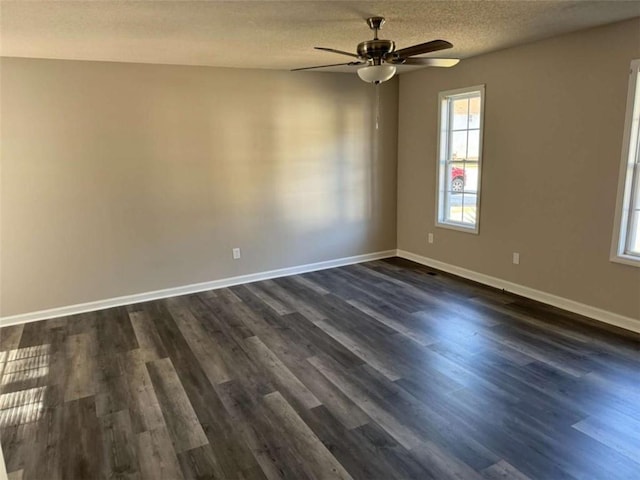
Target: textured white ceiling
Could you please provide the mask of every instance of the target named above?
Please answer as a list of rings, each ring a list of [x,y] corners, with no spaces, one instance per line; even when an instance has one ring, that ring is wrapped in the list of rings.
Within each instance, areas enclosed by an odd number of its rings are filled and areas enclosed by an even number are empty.
[[[398,48],[439,38],[453,42],[454,48],[439,55],[464,58],[571,31],[612,22],[640,15],[640,1],[375,1],[153,1],[2,1],[0,5],[0,55],[4,56],[235,67],[284,69],[350,61],[349,57],[313,50],[313,46],[325,46],[354,52],[358,42],[373,38],[364,19],[372,15],[384,16],[387,20],[380,37],[394,40]]]

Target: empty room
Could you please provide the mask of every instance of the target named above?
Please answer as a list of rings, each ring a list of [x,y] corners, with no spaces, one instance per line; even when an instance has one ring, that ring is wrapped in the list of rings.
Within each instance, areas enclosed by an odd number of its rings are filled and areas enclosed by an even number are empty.
[[[195,479],[531,480],[640,479],[640,1],[0,1],[0,480]]]

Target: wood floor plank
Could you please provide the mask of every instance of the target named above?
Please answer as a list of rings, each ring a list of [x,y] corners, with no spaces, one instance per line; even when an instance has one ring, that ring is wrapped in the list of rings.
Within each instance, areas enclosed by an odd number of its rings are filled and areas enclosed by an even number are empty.
[[[133,478],[138,476],[138,464],[134,434],[132,428],[129,412],[127,409],[106,415],[100,418],[100,423],[101,433],[103,440],[105,470],[108,478],[118,478],[122,477]]]
[[[313,478],[306,469],[304,459],[298,455],[293,446],[288,440],[283,429],[274,420],[273,416],[260,399],[250,395],[238,381],[230,381],[218,386],[220,396],[223,401],[233,423],[239,431],[265,475],[269,479],[291,478],[302,479]]]
[[[297,275],[292,277],[293,280],[313,290],[317,293],[321,295],[325,295],[330,293],[330,291],[326,289],[312,280],[308,276],[302,275]]]
[[[166,425],[175,449],[178,453],[208,444],[208,440],[204,432],[170,359],[166,358],[147,363],[147,368],[159,402],[161,406]]]
[[[581,359],[563,351],[555,350],[544,344],[544,342],[533,342],[532,339],[527,339],[515,332],[494,330],[480,333],[485,336],[496,342],[501,343],[534,359],[552,366],[556,369],[564,372],[575,377],[580,377],[588,372],[581,363]]]
[[[8,473],[8,480],[23,480],[24,469],[23,471],[23,469]]]
[[[140,311],[130,312],[128,314],[140,349],[143,354],[145,362],[168,357],[168,355],[153,322],[144,310]]]
[[[234,311],[227,306],[219,306],[216,314],[208,309],[208,304],[198,297],[199,302],[194,303],[192,311],[202,319],[202,325],[218,346],[218,350],[225,364],[232,365],[236,373],[233,378],[246,385],[251,391],[256,391],[258,395],[263,395],[274,391],[275,389],[269,380],[265,378],[260,369],[250,358],[244,346],[244,339],[254,336],[253,332],[247,328],[241,320],[234,316]],[[223,318],[232,319],[233,325],[228,324]]]
[[[376,286],[368,285],[365,289],[359,278],[343,278],[342,275],[336,275],[333,272],[319,271],[306,274],[307,278],[312,285],[308,286],[300,282],[302,286],[316,294],[317,288],[313,288],[313,284],[318,285],[327,291],[327,293],[321,293],[320,298],[326,296],[337,297],[347,303],[351,300],[357,300],[374,303],[382,301]],[[290,279],[297,282],[296,276]]]
[[[182,334],[200,363],[208,378],[214,384],[223,383],[233,379],[230,369],[220,353],[220,348],[214,338],[208,334],[206,329],[202,326],[199,320],[186,308],[177,306],[168,308]]]
[[[290,306],[286,305],[267,293],[261,288],[259,284],[248,284],[244,287],[268,305],[279,315],[284,315],[288,314],[293,313],[294,309]]]
[[[50,343],[48,338],[50,333],[50,330],[46,328],[47,321],[40,321],[38,322],[31,322],[23,325],[22,332],[18,348],[23,348],[47,344]]]
[[[35,440],[29,448],[29,454],[37,461],[31,461],[25,467],[25,478],[46,478],[52,480],[62,479],[60,447],[61,440],[66,434],[68,427],[65,423],[65,414],[62,399],[62,388],[55,385],[48,386],[43,403],[44,411],[39,421],[34,424],[26,424],[31,427],[37,427],[35,434]]]
[[[3,352],[16,349],[18,348],[24,327],[24,324],[9,326],[0,329],[0,352]]]
[[[139,348],[138,342],[128,313],[126,307],[116,307],[110,309],[97,312],[97,319],[95,323],[96,337],[101,340],[95,345],[101,355],[108,356],[118,353],[125,352]]]
[[[142,432],[135,436],[137,456],[140,474],[143,479],[170,480],[180,480],[184,478],[169,434],[164,426],[155,429]]]
[[[278,357],[274,362],[280,362],[288,369],[309,389],[314,397],[310,402],[300,399],[305,408],[312,408],[320,403],[324,404],[350,429],[367,423],[369,419],[362,411],[304,360],[322,351],[317,349],[316,343],[312,341],[313,336],[307,333],[302,327],[305,323],[310,327],[317,328],[305,318],[297,313],[284,315],[280,317],[274,316],[275,312],[267,305],[263,303],[248,290],[243,287],[234,287],[234,291],[246,306],[253,310],[241,309],[239,313],[248,327],[257,333],[261,342]],[[358,361],[357,357],[346,350],[343,351]],[[290,390],[285,387],[282,393],[286,394]],[[342,348],[336,341],[335,348]],[[321,330],[317,329],[320,334],[325,335]],[[332,340],[327,335],[326,339]]]
[[[132,420],[133,432],[138,433],[165,427],[165,423],[161,406],[156,395],[152,381],[144,361],[144,355],[137,349],[126,354],[128,366],[124,378],[127,386],[126,390],[130,396],[128,405]]]
[[[346,429],[351,430],[366,424],[370,422],[370,419],[365,412],[315,368],[305,361],[291,367],[292,371],[296,373],[304,384],[309,388],[318,399],[340,422]]]
[[[471,480],[481,480],[482,477],[475,471],[467,465],[431,441],[426,441],[419,445],[415,446],[411,451],[417,459],[431,474],[435,478],[442,479]]]
[[[624,418],[624,423],[618,422],[613,422],[611,416],[602,419],[595,417],[590,417],[574,424],[574,428],[606,445],[633,460],[637,462],[640,473],[640,443],[637,438],[637,432],[640,431],[640,423],[629,418]]]
[[[33,453],[31,449],[34,443],[36,424],[19,424],[3,427],[0,431],[0,436],[6,468],[8,472],[23,470],[30,465]]]
[[[498,404],[493,397],[483,392],[461,391],[450,397],[450,404],[464,422],[472,422],[478,426],[475,436],[494,451],[500,451],[506,461],[518,464],[518,469],[532,478],[582,478],[586,477],[601,478],[613,475],[617,478],[633,478],[633,472],[637,472],[637,465],[608,447],[598,445],[596,441],[570,427],[566,427],[563,422],[556,426],[545,425],[538,421],[534,413],[523,412],[518,405]],[[514,461],[525,456],[528,461],[519,463]],[[612,465],[616,465],[615,474],[608,472]]]
[[[452,428],[453,419],[448,415],[434,411],[428,402],[423,404],[394,383],[376,375],[376,371],[364,365],[351,373],[339,370],[334,364],[334,372],[343,377],[337,381],[343,381],[346,388],[366,398],[367,404],[361,407],[387,429],[392,436],[406,448],[411,450],[422,445],[427,438],[436,441],[449,452],[451,465],[465,463],[474,468],[484,468],[499,459],[473,438]],[[429,400],[448,401],[443,395],[439,397],[432,396]],[[407,438],[402,440],[402,434]]]
[[[200,447],[182,452],[178,456],[180,464],[182,468],[183,476],[186,480],[206,478],[211,479],[224,479],[225,475],[210,445],[205,445]]]
[[[431,345],[435,340],[430,336],[416,328],[412,328],[405,322],[400,321],[385,315],[377,311],[358,300],[350,300],[349,303],[371,317],[377,320],[390,328],[423,346]]]
[[[69,371],[64,396],[65,403],[67,402],[94,395],[97,390],[98,367],[94,339],[88,334],[69,335],[68,340],[66,353],[69,364]]]
[[[353,478],[326,448],[313,432],[296,413],[278,391],[265,396],[264,400],[268,407],[282,424],[285,431],[289,433],[292,443],[299,453],[305,460],[311,474],[316,478],[329,479],[340,479],[344,480]]]
[[[131,404],[132,394],[130,390],[130,386],[126,375],[118,375],[114,376],[109,376],[102,379],[98,388],[99,392],[96,395],[96,414],[100,417],[118,412],[121,410],[128,410]]]
[[[245,343],[250,351],[254,354],[256,362],[262,364],[271,377],[275,385],[287,391],[301,403],[306,409],[311,409],[321,405],[321,403],[316,397],[282,362],[259,338],[254,336],[245,339]]]
[[[389,379],[393,381],[401,378],[401,375],[395,369],[391,362],[386,360],[381,354],[382,352],[373,350],[362,344],[357,337],[351,335],[340,330],[327,321],[321,321],[316,323],[317,326],[347,349],[354,353],[366,363],[370,364],[374,368],[379,371]]]
[[[321,311],[314,304],[307,302],[304,293],[306,286],[296,282],[283,284],[283,279],[277,279],[264,282],[265,287],[268,288],[272,295],[291,307],[298,313],[312,322],[325,319],[326,315]],[[317,292],[317,289],[309,288],[313,292]]]
[[[380,461],[390,469],[390,473],[386,475],[377,472],[385,472],[385,469],[376,468],[374,474],[364,478],[374,478],[379,475],[382,478],[405,478],[410,480],[417,479],[425,479],[434,478],[417,460],[411,453],[411,452],[399,444],[382,428],[374,422],[359,426],[354,432],[359,436],[355,443],[369,445],[373,447],[370,453],[360,458],[374,458]]]
[[[390,435],[399,443],[409,450],[413,447],[419,445],[422,441],[419,435],[412,431],[410,427],[402,423],[383,408],[376,404],[370,401],[367,392],[351,381],[342,368],[336,368],[336,364],[330,364],[326,360],[319,357],[312,357],[307,360],[324,375],[346,395],[350,398],[375,421],[389,432]]]
[[[309,357],[321,352],[316,346],[313,335],[309,335],[302,325],[317,328],[306,319],[298,313],[285,315],[277,318],[273,316],[275,312],[267,305],[262,303],[247,290],[242,287],[234,287],[234,291],[254,313],[250,315],[243,309],[243,321],[247,322],[249,327],[258,334],[261,342],[274,353],[283,364],[309,389],[319,402],[325,405],[348,428],[354,428],[369,422],[368,417],[340,391],[306,361]],[[346,350],[343,351],[357,361],[357,357]],[[306,408],[314,403],[306,402]],[[336,348],[342,347],[336,342]],[[324,335],[322,331],[317,329],[320,334]],[[326,339],[332,340],[327,335]],[[254,314],[259,311],[259,315]]]
[[[64,432],[60,441],[60,479],[84,479],[99,476],[108,476],[103,454],[103,437],[98,418],[95,412],[95,405],[93,396],[88,396],[64,402],[63,408],[63,418]]]
[[[216,326],[230,338],[241,344],[244,339],[256,335],[237,315],[237,306],[240,302],[239,298],[228,289],[221,289],[217,294],[215,301],[201,294],[195,295],[198,299],[212,315],[209,318]]]
[[[429,478],[428,472],[401,446],[370,418],[368,423],[361,425],[354,429],[345,429],[324,405],[308,411],[298,412],[303,420],[331,453],[345,468],[353,478],[362,479],[380,478],[419,479]]]
[[[305,339],[305,345],[314,356],[320,354],[325,354],[347,368],[365,363],[361,358],[347,348],[298,312],[282,317],[289,327],[298,334],[301,339]]]
[[[208,439],[216,460],[221,466],[227,477],[237,476],[237,472],[253,472],[258,465],[255,459],[244,440],[229,411],[223,403],[218,386],[210,383],[204,371],[171,315],[164,302],[146,305],[145,310],[150,312],[190,401]],[[198,316],[210,336],[223,340],[219,344],[226,362],[238,369],[238,377],[244,377],[252,373],[241,368],[241,362],[246,361],[246,356],[226,356],[226,347],[238,350],[238,345],[233,343],[217,326],[217,321],[198,297],[186,297],[193,299],[191,311]],[[252,377],[249,382],[261,391],[273,391],[264,387],[264,382],[257,382]],[[219,385],[229,385],[232,381]],[[233,363],[228,363],[229,358]]]
[[[506,461],[502,460],[489,467],[481,471],[483,477],[488,480],[532,480],[520,472]]]

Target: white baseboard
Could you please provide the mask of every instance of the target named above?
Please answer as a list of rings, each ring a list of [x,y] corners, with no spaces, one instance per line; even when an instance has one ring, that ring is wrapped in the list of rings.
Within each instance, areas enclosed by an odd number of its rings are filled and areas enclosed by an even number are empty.
[[[483,284],[509,292],[591,318],[601,322],[635,332],[640,334],[640,320],[618,314],[528,287],[446,263],[399,249],[397,252],[397,256]]]
[[[54,318],[143,302],[228,287],[236,285],[320,270],[396,256],[396,250],[383,251],[320,262],[250,274],[155,291],[130,295],[44,310],[10,316],[0,317],[0,327]]]
[[[397,256],[480,283],[497,288],[609,324],[635,332],[640,333],[640,320],[631,318],[511,282],[399,249],[384,251],[279,269],[166,289],[130,295],[4,317],[0,317],[0,327],[60,317],[115,307],[222,288],[231,286],[347,265]]]

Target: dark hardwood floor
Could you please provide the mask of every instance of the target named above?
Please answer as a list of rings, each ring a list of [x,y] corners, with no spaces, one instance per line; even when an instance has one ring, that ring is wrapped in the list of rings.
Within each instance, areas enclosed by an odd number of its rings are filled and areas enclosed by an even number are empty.
[[[571,314],[461,280],[400,259],[390,259],[0,329],[0,427],[2,445],[10,479],[264,479],[347,478],[368,479],[640,479],[640,344],[638,337],[591,326]]]

